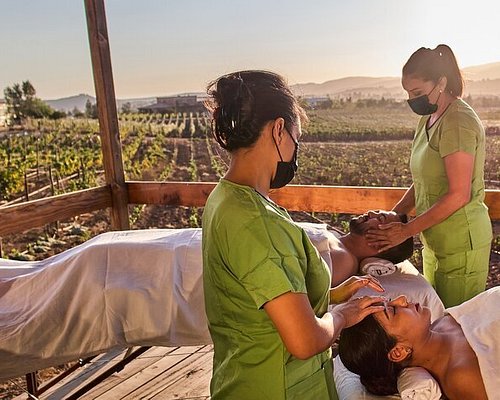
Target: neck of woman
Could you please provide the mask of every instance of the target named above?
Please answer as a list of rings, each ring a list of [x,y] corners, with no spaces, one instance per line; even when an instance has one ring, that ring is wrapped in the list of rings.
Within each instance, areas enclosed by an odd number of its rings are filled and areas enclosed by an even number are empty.
[[[262,160],[250,151],[244,151],[232,155],[229,168],[224,177],[225,179],[237,184],[248,186],[253,188],[263,196],[269,199],[269,193],[271,177],[272,172],[267,171]]]
[[[427,128],[431,127],[442,115],[447,109],[450,104],[455,100],[457,99],[457,97],[452,95],[447,92],[442,92],[441,97],[438,102],[438,108],[436,112],[432,114],[431,115],[428,121]]]
[[[440,326],[441,318],[431,326],[428,337],[424,341],[414,348],[410,366],[419,366],[428,370],[435,379],[441,382],[446,373],[450,359],[452,355],[452,349],[453,343],[456,338],[456,333],[448,329],[447,325],[445,330]]]

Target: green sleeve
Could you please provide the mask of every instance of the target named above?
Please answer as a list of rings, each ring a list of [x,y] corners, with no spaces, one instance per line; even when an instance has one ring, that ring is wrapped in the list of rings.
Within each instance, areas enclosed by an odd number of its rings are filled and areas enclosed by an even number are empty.
[[[480,129],[477,125],[477,122],[473,120],[469,121],[464,118],[453,123],[446,125],[441,133],[439,148],[440,156],[443,158],[450,154],[460,151],[475,155],[477,146],[477,137]]]
[[[229,267],[244,288],[255,303],[256,308],[260,308],[267,302],[286,292],[293,292],[306,293],[305,272],[299,260],[297,252],[297,243],[294,239],[296,227],[286,221],[280,220],[258,218],[243,227],[231,241],[229,252]]]

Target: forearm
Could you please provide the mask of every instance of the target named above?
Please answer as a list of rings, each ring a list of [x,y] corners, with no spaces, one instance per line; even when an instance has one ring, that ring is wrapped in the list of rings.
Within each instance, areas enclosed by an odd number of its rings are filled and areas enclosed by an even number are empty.
[[[470,201],[471,195],[472,175],[473,171],[474,155],[461,151],[459,151],[446,156],[444,159],[445,168],[448,181],[448,192],[437,201],[433,206],[413,220],[409,222],[407,227],[410,234],[421,232],[441,222]]]
[[[421,232],[443,221],[467,203],[467,199],[460,194],[447,193],[437,202],[425,212],[410,221],[406,224],[408,229],[408,235],[411,236]]]
[[[345,325],[345,319],[341,314],[333,312],[327,312],[320,318],[316,317],[315,326],[304,329],[301,333],[302,338],[301,342],[292,347],[287,346],[287,350],[297,358],[300,359],[307,359],[328,349],[336,340]]]
[[[329,346],[330,348],[339,336],[346,323],[344,316],[338,312],[332,311],[324,314],[322,318],[317,318],[318,326],[318,330],[315,336],[316,344],[311,350],[310,356],[326,350]]]
[[[308,298],[306,294],[288,292],[268,302],[264,305],[264,309],[269,316],[277,330],[288,352],[298,359],[307,359],[327,349],[334,341],[339,330],[334,324],[338,323],[342,324],[342,316],[333,317],[328,311],[320,318],[315,315]]]
[[[415,205],[414,185],[412,184],[408,190],[407,190],[403,196],[393,208],[392,211],[394,211],[399,214],[408,214],[414,209]]]

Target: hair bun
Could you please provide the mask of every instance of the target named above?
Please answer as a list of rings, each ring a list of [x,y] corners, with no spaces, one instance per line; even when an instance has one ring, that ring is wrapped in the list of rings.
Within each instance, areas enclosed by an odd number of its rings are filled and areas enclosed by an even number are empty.
[[[376,376],[366,377],[360,376],[360,380],[362,384],[366,387],[367,391],[378,396],[385,396],[392,395],[398,393],[397,384],[397,380],[391,378],[387,376]]]
[[[217,86],[218,97],[219,106],[231,106],[235,102],[239,103],[242,90],[244,83],[243,79],[238,75],[232,75],[223,77],[218,81]]]
[[[209,98],[205,103],[206,107],[212,114],[212,133],[219,144],[225,149],[231,152],[238,149],[251,147],[258,139],[265,124],[278,118],[283,118],[288,129],[300,118],[305,118],[305,115],[282,77],[272,72],[255,70],[235,72],[225,75],[210,83],[207,87]]]

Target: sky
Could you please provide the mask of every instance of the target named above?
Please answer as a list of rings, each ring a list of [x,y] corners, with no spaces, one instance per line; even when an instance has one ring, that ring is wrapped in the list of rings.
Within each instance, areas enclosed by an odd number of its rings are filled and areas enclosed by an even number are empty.
[[[432,48],[441,43],[450,45],[462,67],[500,61],[500,30],[498,24],[500,1],[492,0],[313,0],[105,0],[116,96],[121,99],[159,96],[177,93],[203,91],[208,82],[225,73],[243,69],[263,69],[275,71],[285,76],[290,84],[325,81],[350,76],[399,76],[402,66],[414,50],[423,46]],[[54,99],[83,93],[95,95],[83,0],[0,0],[0,90],[17,82],[29,79],[37,90],[37,95],[44,99]]]

